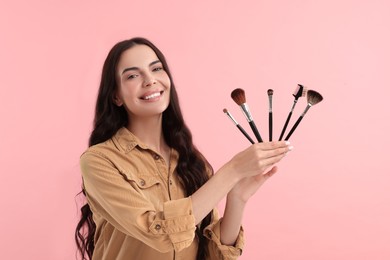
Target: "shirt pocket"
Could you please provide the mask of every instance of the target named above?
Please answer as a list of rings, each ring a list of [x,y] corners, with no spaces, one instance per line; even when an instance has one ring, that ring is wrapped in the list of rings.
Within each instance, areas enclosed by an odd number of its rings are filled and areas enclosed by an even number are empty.
[[[157,178],[149,175],[145,175],[139,174],[141,175],[135,176],[133,177],[133,181],[137,184],[138,188],[142,190],[146,190],[155,187],[153,186],[158,186],[162,183]]]
[[[137,175],[133,174],[130,174],[126,173],[125,176],[126,180],[131,184],[134,189],[144,197],[155,205],[161,205],[161,202],[166,200],[165,199],[163,188],[162,181],[156,177],[149,174],[145,174],[139,173]]]

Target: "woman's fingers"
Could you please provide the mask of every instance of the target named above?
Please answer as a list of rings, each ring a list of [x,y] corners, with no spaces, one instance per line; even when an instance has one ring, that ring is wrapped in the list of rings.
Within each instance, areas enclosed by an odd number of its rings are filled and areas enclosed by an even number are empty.
[[[276,173],[278,169],[277,166],[273,166],[269,171],[262,175],[260,173],[257,177],[256,175],[256,180],[258,180],[258,181],[263,179],[267,180],[268,178],[272,176]]]
[[[278,142],[262,143],[256,146],[255,147],[256,151],[256,155],[254,159],[258,162],[257,163],[258,171],[261,173],[265,171],[277,163],[285,156],[287,152],[291,151],[293,148],[290,144],[289,142],[281,141],[283,142]]]
[[[256,147],[257,151],[258,159],[265,159],[273,157],[276,157],[280,155],[283,155],[292,150],[294,148],[290,145],[285,144],[281,144],[285,142],[278,142],[279,144],[270,143],[266,143],[269,145],[260,146]]]
[[[251,146],[238,154],[231,160],[229,165],[233,168],[235,172],[239,173],[241,177],[247,177],[262,174],[277,163],[284,157],[286,153],[292,149],[292,146],[287,142],[282,141],[280,142],[258,143]]]
[[[284,148],[279,148],[272,150],[263,151],[263,150],[258,151],[259,159],[265,159],[279,156],[280,155],[284,155],[291,150],[292,150],[292,147],[282,147]]]
[[[270,150],[274,150],[280,148],[292,147],[289,141],[276,141],[278,142],[273,142],[257,143],[253,145],[257,147],[255,148],[265,151]]]
[[[284,153],[271,157],[265,158],[261,160],[258,161],[259,165],[259,169],[263,171],[267,169],[271,166],[279,162],[285,155],[285,153]]]

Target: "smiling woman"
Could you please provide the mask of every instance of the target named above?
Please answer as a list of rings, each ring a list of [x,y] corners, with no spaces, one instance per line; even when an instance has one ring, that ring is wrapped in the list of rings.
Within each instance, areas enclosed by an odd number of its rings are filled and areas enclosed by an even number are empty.
[[[170,79],[161,62],[154,51],[149,47],[145,45],[138,45],[125,51],[122,55],[118,65],[118,82],[120,82],[118,91],[116,94],[115,101],[118,106],[124,105],[127,113],[130,114],[133,121],[137,118],[147,116],[161,116],[163,111],[168,107],[169,101]]]
[[[164,56],[151,42],[142,38],[135,38],[117,43],[109,53],[104,64],[96,106],[94,128],[89,141],[90,146],[83,154],[80,161],[83,181],[83,191],[87,199],[87,204],[82,207],[82,217],[76,229],[76,242],[83,259],[117,260],[126,259],[158,259],[162,260],[181,259],[192,260],[199,259],[236,259],[243,251],[243,232],[241,228],[241,222],[246,202],[277,169],[274,165],[292,148],[285,142],[257,143],[239,153],[219,169],[215,176],[211,166],[193,144],[191,132],[184,122],[174,84]],[[227,194],[226,205],[223,218],[219,218],[215,207]]]

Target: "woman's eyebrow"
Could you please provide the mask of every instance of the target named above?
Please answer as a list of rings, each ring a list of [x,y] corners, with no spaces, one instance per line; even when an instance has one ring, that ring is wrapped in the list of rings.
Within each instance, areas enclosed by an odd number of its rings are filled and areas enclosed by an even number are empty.
[[[151,66],[155,65],[153,64],[161,63],[161,61],[160,60],[156,60],[152,62],[148,65]]]
[[[122,75],[126,72],[132,70],[137,70],[140,68],[136,67],[128,67],[130,68],[125,68],[122,73]]]
[[[139,68],[137,67],[128,67],[130,68],[125,68],[122,73],[122,76],[125,72],[129,71],[134,70],[139,70]],[[161,62],[160,60],[156,60],[152,62],[149,64],[149,67],[155,65],[153,64],[161,63]]]

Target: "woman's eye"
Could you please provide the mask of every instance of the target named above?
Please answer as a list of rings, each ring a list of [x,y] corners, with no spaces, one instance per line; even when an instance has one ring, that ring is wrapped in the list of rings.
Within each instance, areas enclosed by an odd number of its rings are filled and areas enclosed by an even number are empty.
[[[127,79],[133,79],[137,77],[139,75],[133,74],[129,75],[128,74]]]
[[[152,70],[154,71],[159,71],[164,69],[161,67],[157,67]]]

